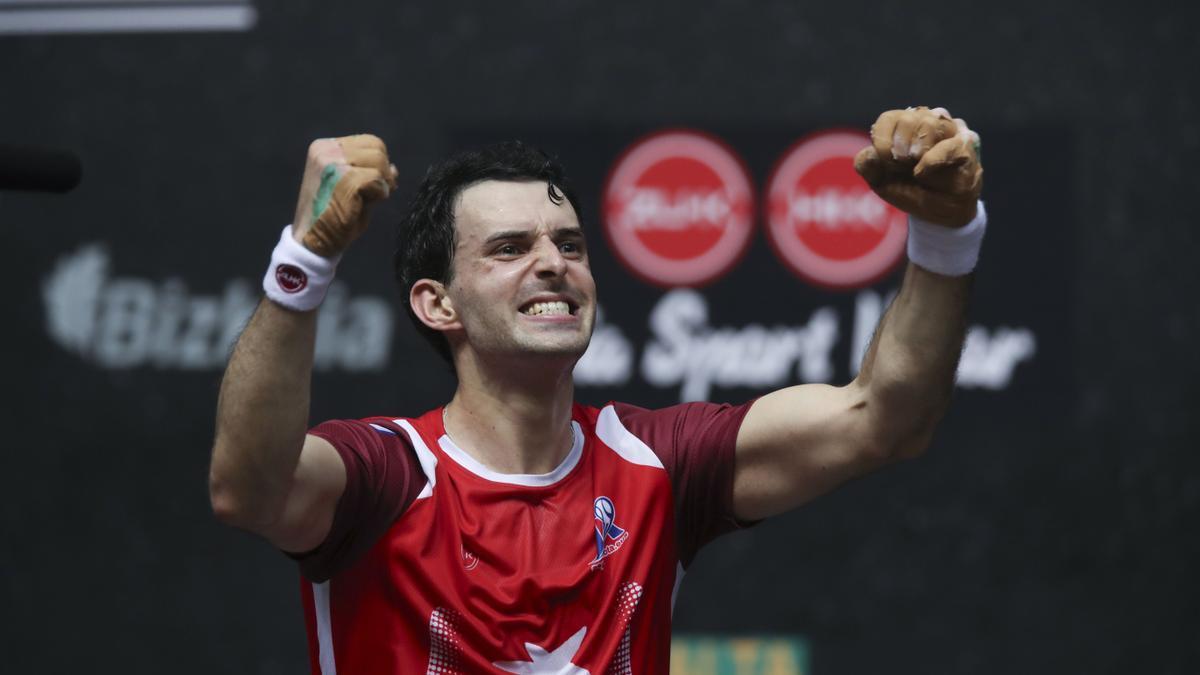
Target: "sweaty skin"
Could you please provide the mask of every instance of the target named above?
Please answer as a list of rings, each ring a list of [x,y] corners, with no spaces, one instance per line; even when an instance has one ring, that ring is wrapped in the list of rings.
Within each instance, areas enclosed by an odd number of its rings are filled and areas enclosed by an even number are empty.
[[[460,385],[447,408],[446,424],[450,435],[487,468],[503,473],[542,473],[556,467],[570,446],[574,364],[586,349],[594,326],[596,290],[578,217],[569,202],[551,199],[547,182],[482,181],[463,190],[455,204],[456,240],[453,280],[447,285],[424,279],[413,286],[410,300],[419,319],[448,336]],[[527,311],[540,302],[566,302],[571,309],[568,315],[532,315]]]

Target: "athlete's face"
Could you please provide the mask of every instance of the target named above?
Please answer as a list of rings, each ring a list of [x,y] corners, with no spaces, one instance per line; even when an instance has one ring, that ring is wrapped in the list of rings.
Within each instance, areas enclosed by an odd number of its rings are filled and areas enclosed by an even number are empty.
[[[506,355],[537,354],[578,358],[586,350],[593,327],[595,311],[595,286],[589,265],[586,246],[579,220],[570,202],[565,199],[552,200],[545,181],[516,182],[489,180],[470,186],[461,193],[454,210],[457,240],[453,259],[454,273],[446,292],[455,309],[469,348],[476,352]]]

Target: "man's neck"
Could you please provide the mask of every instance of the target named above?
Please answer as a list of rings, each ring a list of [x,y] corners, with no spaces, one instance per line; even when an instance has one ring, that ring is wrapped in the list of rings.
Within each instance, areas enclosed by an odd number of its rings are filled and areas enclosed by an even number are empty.
[[[445,412],[446,432],[457,446],[489,469],[504,474],[539,474],[551,472],[563,461],[573,446],[574,436],[571,425],[573,393],[572,367],[546,363],[524,364],[520,367],[489,368],[460,363],[458,369],[459,385]]]

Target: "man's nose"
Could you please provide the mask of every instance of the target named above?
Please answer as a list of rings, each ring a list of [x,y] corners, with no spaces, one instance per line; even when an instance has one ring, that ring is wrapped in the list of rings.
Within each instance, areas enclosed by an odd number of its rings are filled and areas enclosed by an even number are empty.
[[[547,239],[538,241],[534,251],[536,272],[539,277],[554,277],[564,275],[566,271],[567,261],[556,243]]]

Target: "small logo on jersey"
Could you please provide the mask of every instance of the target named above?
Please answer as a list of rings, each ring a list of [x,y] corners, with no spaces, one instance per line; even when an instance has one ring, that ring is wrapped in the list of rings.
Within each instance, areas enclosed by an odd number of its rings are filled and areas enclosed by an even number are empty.
[[[589,563],[589,567],[594,570],[601,566],[604,559],[617,551],[623,544],[628,537],[628,532],[616,524],[615,506],[612,500],[605,496],[601,496],[594,501],[595,535],[597,551],[596,558]]]
[[[275,273],[276,279],[281,289],[288,293],[295,293],[299,292],[305,288],[307,284],[307,275],[303,270],[296,266],[284,263],[277,266]]]
[[[744,254],[753,234],[754,198],[750,178],[739,157],[721,141],[701,132],[679,130],[655,133],[636,142],[617,161],[605,186],[603,202],[603,229],[618,259],[638,278],[661,287],[700,286],[712,282],[730,270]]]
[[[479,563],[478,557],[474,554],[466,550],[465,547],[460,544],[460,548],[464,569],[468,571],[473,570]]]
[[[765,203],[768,238],[775,252],[794,273],[807,281],[826,288],[845,289],[867,286],[889,273],[903,257],[907,233],[906,215],[875,195],[854,169],[854,157],[861,148],[870,144],[870,137],[858,132],[828,131],[807,137],[786,153],[769,179]]]

